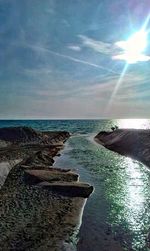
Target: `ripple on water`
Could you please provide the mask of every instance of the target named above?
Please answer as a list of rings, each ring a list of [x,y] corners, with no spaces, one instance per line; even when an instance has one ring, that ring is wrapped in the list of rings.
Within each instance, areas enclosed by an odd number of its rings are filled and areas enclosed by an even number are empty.
[[[87,137],[78,136],[71,139],[69,143],[73,149],[69,152],[69,156],[77,162],[83,169],[86,168],[93,174],[91,179],[95,188],[95,192],[88,201],[85,210],[84,215],[89,217],[87,221],[87,217],[83,217],[83,225],[91,224],[93,228],[99,230],[99,226],[103,223],[106,225],[111,226],[111,230],[113,234],[113,239],[120,242],[124,250],[131,248],[137,251],[147,251],[146,242],[146,237],[149,230],[150,220],[149,201],[150,203],[149,187],[150,173],[147,168],[132,159],[123,157],[107,150],[102,147],[92,143]],[[89,236],[87,233],[88,227],[82,227],[80,235],[83,236]],[[90,234],[95,234],[95,231],[90,228]],[[100,231],[98,242],[102,237]],[[83,173],[82,169],[81,173]]]

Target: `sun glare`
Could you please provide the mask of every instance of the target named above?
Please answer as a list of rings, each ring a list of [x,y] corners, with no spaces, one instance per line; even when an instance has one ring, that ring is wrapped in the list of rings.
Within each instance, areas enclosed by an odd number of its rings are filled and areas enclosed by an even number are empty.
[[[123,50],[123,52],[113,57],[115,59],[121,60],[125,60],[128,64],[132,64],[143,61],[147,61],[150,60],[150,57],[144,54],[144,50],[146,49],[147,45],[147,34],[149,33],[142,29],[142,30],[139,31],[135,33],[126,41],[120,41],[116,42],[116,46],[117,46]]]
[[[130,128],[139,129],[146,129],[150,128],[150,121],[147,119],[118,119],[117,122],[117,126],[118,124],[119,128],[128,128],[132,129]]]

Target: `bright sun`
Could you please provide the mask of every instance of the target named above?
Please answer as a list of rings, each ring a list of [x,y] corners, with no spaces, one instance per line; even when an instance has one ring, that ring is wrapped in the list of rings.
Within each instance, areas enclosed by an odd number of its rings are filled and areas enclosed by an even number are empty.
[[[143,53],[147,46],[147,32],[143,29],[135,33],[126,41],[119,41],[115,44],[124,51],[122,51],[122,53],[117,55],[113,57],[114,59],[125,60],[128,64],[132,64],[136,63],[140,61],[146,61],[150,60],[150,57],[146,55]]]

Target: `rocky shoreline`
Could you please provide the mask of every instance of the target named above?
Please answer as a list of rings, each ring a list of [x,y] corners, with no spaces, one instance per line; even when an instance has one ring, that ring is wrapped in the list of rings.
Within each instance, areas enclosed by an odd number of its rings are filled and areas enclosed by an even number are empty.
[[[4,250],[49,250],[53,251],[62,250],[68,250],[77,240],[77,234],[80,224],[81,213],[85,203],[85,199],[93,192],[93,187],[88,184],[79,182],[79,175],[68,169],[63,169],[53,168],[54,158],[63,147],[64,142],[70,137],[69,132],[40,132],[27,127],[15,127],[13,128],[4,128],[0,129],[0,164],[3,163],[3,170],[7,169],[1,183],[0,200],[0,213],[1,217],[0,226],[0,247]]]
[[[134,159],[139,161],[148,167],[150,167],[150,130],[148,129],[118,129],[114,131],[102,131],[96,135],[94,139],[98,143],[102,145],[106,148],[110,150],[118,153],[124,156],[130,157]]]

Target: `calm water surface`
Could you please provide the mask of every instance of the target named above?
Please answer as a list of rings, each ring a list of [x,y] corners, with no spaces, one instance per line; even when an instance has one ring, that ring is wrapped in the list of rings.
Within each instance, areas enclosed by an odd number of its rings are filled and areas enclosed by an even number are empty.
[[[106,130],[110,129],[112,125],[117,124],[121,127],[138,128],[150,128],[150,122],[147,120],[95,120],[47,121],[1,121],[0,126],[12,126],[24,125],[31,126],[37,129],[46,130],[66,130],[72,132],[73,136],[69,140],[66,145],[63,156],[58,158],[55,165],[62,167],[70,167],[77,170],[80,175],[80,180],[88,182],[95,187],[94,192],[87,201],[84,210],[81,226],[78,237],[78,244],[76,248],[79,251],[119,251],[123,250],[146,251],[150,250],[147,246],[146,238],[150,228],[150,195],[149,191],[150,183],[150,171],[146,167],[139,163],[128,158],[123,157],[104,148],[93,141],[93,137],[101,130]]]

